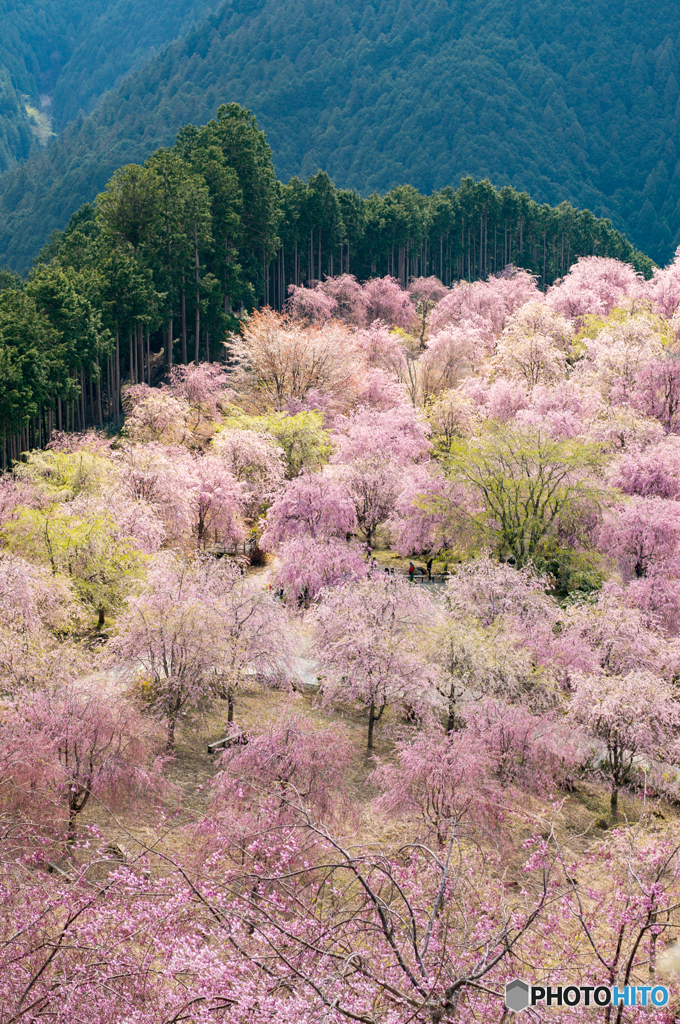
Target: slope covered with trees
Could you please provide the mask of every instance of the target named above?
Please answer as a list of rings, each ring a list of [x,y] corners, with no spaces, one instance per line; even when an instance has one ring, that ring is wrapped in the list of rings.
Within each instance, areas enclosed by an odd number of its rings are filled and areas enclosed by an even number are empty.
[[[90,113],[106,91],[117,86],[125,75],[148,60],[169,43],[181,37],[192,24],[208,13],[216,5],[207,0],[171,1],[160,5],[153,0],[105,0],[53,2],[49,0],[38,5],[20,0],[6,0],[2,5],[2,35],[0,39],[0,171],[26,158],[36,137],[34,120],[26,109],[41,110],[52,119],[54,130],[58,131],[81,113]]]
[[[408,182],[425,192],[456,184],[464,174],[514,186],[554,205],[564,199],[608,217],[659,263],[670,258],[680,230],[677,138],[680,70],[675,46],[679,26],[676,6],[667,0],[650,9],[611,0],[500,4],[493,0],[384,0],[373,5],[331,2],[309,6],[301,0],[237,0],[227,3],[192,34],[143,67],[108,98],[94,116],[71,126],[44,152],[0,180],[4,226],[0,235],[1,259],[25,268],[52,227],[63,227],[71,211],[98,192],[119,163],[143,160],[158,144],[169,145],[181,123],[206,121],[222,102],[241,102],[254,111],[276,155],[276,171],[283,180],[325,169],[337,184],[366,194]]]
[[[503,987],[527,968],[535,985],[572,987],[544,1016],[561,1024],[584,1022],[607,1000],[603,1021],[637,1024],[678,1020],[677,942],[680,937],[680,514],[680,259],[647,282],[627,263],[590,254],[544,293],[525,270],[445,288],[437,279],[357,281],[347,275],[293,291],[290,311],[254,310],[230,339],[230,361],[173,367],[159,386],[124,380],[125,420],[105,430],[54,432],[46,451],[27,444],[0,481],[0,1001],[4,1020],[219,1024],[470,1024],[507,1020]],[[0,298],[46,311],[61,268],[51,263],[21,288],[5,289]],[[83,272],[68,307],[81,321],[54,320],[54,339],[66,347],[85,334]],[[106,213],[108,231],[123,229],[114,194]],[[636,997],[616,1006],[612,987],[636,986]],[[172,153],[151,162],[170,177]],[[134,237],[131,261],[147,242]]]

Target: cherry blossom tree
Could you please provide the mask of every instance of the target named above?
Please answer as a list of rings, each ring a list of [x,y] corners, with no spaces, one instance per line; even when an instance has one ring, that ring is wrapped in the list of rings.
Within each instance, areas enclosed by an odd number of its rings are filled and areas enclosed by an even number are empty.
[[[666,268],[656,268],[654,274],[647,286],[646,291],[653,303],[655,308],[667,318],[671,319],[677,311],[680,304],[680,247],[676,250],[675,258]]]
[[[680,757],[677,741],[677,731],[680,726],[680,705],[672,688],[665,680],[644,669],[635,669],[621,676],[584,675],[579,679],[569,712],[575,721],[606,749],[603,768],[611,787],[611,812],[616,813],[619,790],[639,779],[644,770],[643,760],[648,759],[676,764]]]
[[[369,367],[362,376],[362,382],[357,391],[356,402],[357,407],[363,407],[374,408],[381,411],[397,408],[405,404],[405,388],[392,374],[379,367]]]
[[[617,560],[625,579],[645,577],[650,570],[661,567],[676,574],[680,569],[680,506],[678,502],[656,497],[643,498],[635,496],[621,509],[606,516],[599,534],[599,546]]]
[[[232,337],[230,347],[239,367],[233,378],[235,386],[241,387],[256,405],[265,405],[279,411],[284,410],[290,400],[304,401],[311,391],[326,393],[344,408],[354,392],[361,363],[355,333],[338,321],[322,326],[306,326],[295,320],[268,310],[253,313],[243,324],[241,337]]]
[[[642,451],[634,450],[620,458],[612,468],[610,478],[611,483],[626,494],[671,499],[677,498],[680,494],[680,446],[670,437],[669,441],[647,447]]]
[[[623,453],[643,450],[650,446],[655,446],[664,440],[664,429],[656,419],[637,416],[630,408],[605,405],[590,424],[584,439],[596,444],[606,453],[619,455]]]
[[[287,1024],[317,1021],[377,1020],[397,1024],[407,1017],[415,1024],[429,1024],[456,1015],[466,1022],[501,1015],[503,984],[517,973],[513,953],[530,960],[560,916],[548,912],[560,906],[567,893],[543,848],[533,850],[525,871],[528,884],[509,891],[494,862],[474,847],[459,855],[455,835],[438,855],[423,845],[405,846],[390,854],[343,841],[308,813],[265,834],[260,826],[239,831],[217,815],[191,834],[193,855],[182,858],[154,843],[102,880],[87,874],[91,861],[68,882],[41,872],[25,871],[18,886],[17,871],[7,867],[13,838],[10,829],[3,834],[0,980],[3,1008],[10,1013],[48,1013],[59,1024],[80,1018],[92,1024],[107,1024],[133,1012],[139,1024],[178,1020],[188,1014],[199,1024],[227,1015],[233,1024],[271,1020]]]
[[[215,454],[196,455],[184,468],[187,474],[178,480],[184,491],[184,498],[188,510],[191,531],[195,538],[198,550],[205,548],[211,540],[228,548],[244,538],[244,531],[241,519],[244,502],[243,487],[232,473],[225,460]]]
[[[214,691],[214,675],[220,659],[216,641],[219,634],[219,615],[216,607],[219,596],[234,584],[235,569],[224,567],[218,576],[217,570],[206,580],[192,566],[169,556],[158,559],[150,571],[147,589],[138,597],[130,598],[117,623],[117,634],[109,643],[112,664],[123,670],[135,696],[167,725],[167,750],[174,751],[176,725],[184,709],[195,705]]]
[[[228,720],[233,721],[234,696],[248,672],[273,686],[284,680],[289,650],[286,616],[266,593],[244,578],[236,566],[208,558],[199,558],[189,562],[171,557],[158,558],[150,573],[146,591],[140,597],[130,598],[118,624],[117,635],[110,643],[112,659],[126,674],[136,697],[167,725],[167,749],[174,750],[175,729],[181,714],[214,693],[228,701]]]
[[[643,295],[644,281],[631,265],[607,257],[581,256],[570,269],[567,275],[550,288],[546,298],[547,304],[570,319],[581,318],[586,314],[607,315],[627,299],[634,300]]]
[[[115,457],[118,468],[118,480],[123,492],[134,501],[151,508],[162,524],[166,539],[175,544],[181,545],[183,537],[191,532],[190,509],[187,499],[186,482],[191,473],[192,463],[190,453],[183,447],[151,442],[140,444],[122,441],[116,449]]]
[[[357,523],[364,535],[369,548],[372,544],[376,529],[389,516],[400,489],[405,467],[426,457],[429,447],[427,436],[428,426],[419,419],[412,408],[405,406],[390,410],[359,409],[336,429],[336,450],[333,459],[354,503]]]
[[[67,835],[70,841],[75,838],[77,819],[93,797],[114,807],[159,788],[153,778],[161,763],[153,758],[154,734],[130,706],[116,694],[115,704],[110,695],[77,689],[72,685],[53,689],[48,688],[21,694],[11,709],[5,711],[0,736],[0,772],[6,780],[1,799],[5,806],[21,807],[30,816],[67,816]]]
[[[549,577],[542,575],[532,566],[517,568],[485,557],[463,562],[455,568],[453,577],[447,585],[447,604],[452,613],[458,616],[473,616],[484,626],[492,626],[499,618],[520,620],[534,629],[540,621],[554,618],[555,604],[546,592],[552,588]]]
[[[353,275],[344,274],[329,278],[316,287],[337,304],[333,315],[350,326],[361,327],[366,326],[367,316],[367,301],[365,291]]]
[[[375,321],[381,321],[392,326],[408,331],[415,328],[417,321],[414,307],[410,298],[409,293],[403,290],[396,279],[388,275],[382,278],[372,278],[365,284],[363,289],[366,306],[366,323],[371,324]]]
[[[381,370],[402,387],[402,393],[406,395],[414,406],[419,405],[421,398],[420,373],[420,345],[417,339],[400,329],[389,329],[383,321],[374,321],[367,330],[357,332],[357,341],[370,368]]]
[[[431,335],[419,363],[422,393],[425,398],[455,387],[462,379],[470,374],[483,356],[483,340],[478,330],[465,324],[459,326],[452,324]]]
[[[649,671],[670,679],[675,671],[675,654],[656,627],[658,623],[629,600],[628,589],[606,582],[594,601],[578,600],[562,609],[559,616],[559,625],[552,638],[550,657],[556,673],[561,673],[565,690],[573,690],[579,673],[601,676],[625,676],[643,664]]]
[[[579,388],[572,379],[565,382],[558,382],[551,386],[538,384],[532,388],[527,406],[517,410],[514,417],[515,423],[525,429],[541,430],[554,438],[574,438],[585,435],[602,409],[601,398],[595,390]]]
[[[224,367],[214,363],[201,363],[197,365],[179,365],[172,368],[170,375],[170,387],[174,397],[187,402],[191,408],[196,410],[199,424],[205,418],[214,419],[217,415],[228,387],[228,377]]]
[[[598,388],[606,399],[618,404],[628,404],[636,391],[639,375],[650,361],[658,359],[663,355],[663,327],[658,318],[647,312],[624,313],[609,319],[593,337],[586,339],[586,356],[578,365],[577,373]]]
[[[558,605],[546,592],[553,581],[529,568],[520,569],[483,557],[464,562],[455,568],[445,592],[445,609],[432,622],[429,631],[430,657],[440,668],[440,694],[447,707],[447,731],[454,729],[461,714],[460,698],[481,695],[527,708],[538,714],[553,708],[559,703],[558,679],[553,660],[552,640],[558,620]]]
[[[626,589],[627,598],[632,604],[646,613],[649,618],[657,621],[660,628],[677,637],[680,633],[680,580],[676,570],[670,568],[665,562],[662,561],[648,569],[644,577],[631,579]]]
[[[420,591],[398,578],[379,573],[355,584],[330,591],[314,613],[314,651],[329,677],[324,683],[323,703],[328,706],[356,702],[368,711],[368,751],[373,749],[375,722],[380,721],[388,705],[400,704],[414,714],[425,716],[431,711],[437,694],[432,684],[434,673],[426,662],[419,633],[431,613],[430,602]]]
[[[481,419],[478,409],[469,397],[459,390],[448,390],[441,393],[438,397],[428,404],[425,411],[432,430],[431,438],[434,452],[445,457],[450,452],[452,443],[460,438],[471,435]]]
[[[471,403],[474,411],[500,423],[506,423],[515,418],[519,411],[528,408],[530,400],[526,387],[522,383],[501,377],[490,382],[479,378],[467,377],[458,388],[459,394]]]
[[[311,473],[303,470],[297,478],[289,482],[274,502],[267,515],[266,528],[261,538],[261,544],[264,550],[269,550],[294,537],[307,537],[315,542],[334,537],[343,537],[356,529],[356,515],[351,496],[343,486],[326,473]]]
[[[653,359],[643,366],[637,375],[631,398],[632,405],[640,414],[657,418],[668,433],[680,433],[680,361],[675,355],[659,359]]]
[[[265,730],[255,735],[249,733],[247,744],[234,744],[226,749],[219,759],[218,772],[213,783],[213,800],[218,807],[230,807],[233,813],[248,813],[255,808],[262,808],[266,815],[273,814],[280,819],[289,816],[291,806],[308,808],[326,821],[338,820],[349,810],[348,801],[343,798],[344,780],[353,752],[344,730],[336,725],[319,727],[299,715],[289,713]]]
[[[428,832],[434,832],[439,844],[444,846],[454,826],[459,837],[463,834],[461,823],[491,830],[497,840],[513,801],[507,787],[522,785],[522,789],[540,793],[560,790],[577,764],[580,752],[569,733],[568,727],[553,716],[531,714],[521,708],[496,700],[466,703],[464,714],[466,727],[443,734],[435,729],[420,733],[413,741],[400,741],[396,748],[396,763],[381,763],[371,779],[382,791],[376,804],[379,809],[404,813],[412,819],[420,818]]]
[[[373,455],[377,447],[382,458],[403,465],[425,459],[429,451],[428,426],[408,405],[399,408],[383,411],[371,409],[358,409],[343,422],[338,423],[335,436],[336,450],[333,460],[335,464],[344,464]]]
[[[396,747],[396,763],[380,762],[369,780],[382,791],[375,803],[378,810],[403,815],[412,820],[420,820],[425,829],[425,841],[433,833],[439,846],[445,846],[454,827],[460,836],[462,823],[498,825],[501,817],[498,787],[494,784],[491,758],[488,753],[467,730],[445,733],[432,729],[419,733],[413,741],[399,741]]]
[[[221,458],[235,479],[241,484],[245,514],[251,522],[274,497],[283,483],[285,472],[285,452],[268,432],[231,427],[217,432],[212,439],[212,449]]]
[[[429,569],[435,556],[443,551],[450,552],[463,547],[466,537],[466,519],[457,510],[466,504],[466,496],[459,484],[448,479],[440,472],[433,472],[428,465],[416,465],[410,469],[400,493],[386,522],[394,546],[401,555],[425,554],[428,559]]]
[[[289,297],[286,304],[286,309],[290,316],[304,324],[324,324],[334,316],[338,308],[338,302],[317,284],[314,288],[299,287],[294,285],[289,286]]]
[[[505,271],[484,281],[470,283],[463,281],[456,283],[437,304],[430,317],[430,329],[435,333],[450,324],[467,324],[478,329],[488,342],[501,333],[509,316],[526,303],[540,297],[535,278],[526,271],[509,266]]]
[[[492,366],[494,374],[523,381],[527,388],[564,379],[566,375],[566,359],[572,340],[572,328],[566,319],[539,302],[535,301],[525,305],[510,317],[495,350]]]
[[[283,607],[254,581],[239,574],[230,589],[215,605],[217,616],[214,626],[216,632],[214,668],[216,693],[227,702],[227,722],[232,723],[236,694],[248,678],[264,686],[287,688],[291,677],[290,661],[292,654],[290,623]]]
[[[300,606],[308,606],[310,602],[315,601],[328,589],[353,583],[365,577],[370,571],[370,566],[359,546],[333,537],[315,541],[307,535],[302,534],[280,544],[277,554],[277,559],[272,572],[272,587],[277,591],[282,591],[289,598],[297,601]]]
[[[67,629],[72,618],[77,614],[73,592],[68,576],[52,572],[42,566],[33,564],[25,559],[6,552],[0,552],[0,619],[5,627],[26,631],[36,630],[43,626],[52,630]]]
[[[496,699],[486,699],[466,706],[464,714],[471,744],[485,752],[495,777],[502,787],[519,786],[521,790],[542,794],[559,791],[569,785],[572,774],[583,762],[587,756],[584,741],[562,714],[554,712],[532,714],[525,708]]]
[[[125,436],[135,442],[158,442],[171,445],[182,444],[189,439],[190,404],[183,398],[175,397],[169,389],[156,389],[140,384],[126,390],[123,399],[123,403],[126,414],[123,430]]]
[[[408,292],[414,302],[419,322],[419,332],[421,349],[425,344],[425,336],[431,311],[448,291],[437,277],[430,277],[421,277],[412,279],[408,287]]]

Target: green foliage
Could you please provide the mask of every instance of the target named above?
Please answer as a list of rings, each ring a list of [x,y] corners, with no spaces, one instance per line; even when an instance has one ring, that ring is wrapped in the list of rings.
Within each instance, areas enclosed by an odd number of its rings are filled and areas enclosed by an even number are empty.
[[[0,44],[0,171],[26,158],[34,140],[42,144],[53,122],[58,131],[82,113],[91,113],[107,90],[117,87],[125,76],[151,59],[167,44],[183,37],[195,21],[209,14],[215,5],[211,0],[168,0],[160,6],[155,0],[52,0],[44,0],[37,6],[29,0],[10,0],[3,5]],[[32,117],[28,110],[29,104],[36,113]]]
[[[324,428],[322,414],[315,411],[301,411],[292,416],[282,412],[272,412],[261,416],[249,415],[235,410],[224,423],[226,429],[237,428],[267,433],[271,435],[285,452],[286,478],[291,480],[298,475],[303,468],[315,470],[327,462],[332,450],[330,433]]]
[[[451,445],[448,467],[451,476],[465,484],[475,496],[480,511],[462,517],[469,520],[475,533],[491,544],[497,557],[503,560],[511,558],[518,569],[544,555],[558,537],[576,539],[607,498],[606,490],[593,484],[589,475],[604,464],[604,456],[599,449],[580,440],[554,440],[539,432],[531,433],[493,425],[475,437]]]
[[[601,564],[601,557],[595,552],[577,550],[559,547],[555,544],[547,544],[541,554],[534,557],[533,563],[538,571],[552,576],[555,581],[553,593],[559,600],[584,598],[597,593],[602,587],[605,577]]]
[[[315,202],[323,207],[322,249],[335,245],[341,215],[351,243],[366,230],[366,252],[350,254],[350,268],[362,275],[388,236],[417,255],[423,217],[416,190],[439,195],[432,209],[431,252],[458,238],[450,224],[448,188],[466,174],[528,192],[542,203],[533,214],[532,262],[542,274],[544,232],[547,260],[562,261],[562,230],[555,231],[556,216],[564,228],[565,260],[575,211],[563,202],[584,206],[611,220],[658,261],[666,260],[680,240],[680,176],[676,169],[680,64],[667,28],[677,17],[670,0],[649,8],[600,3],[596,18],[589,2],[540,4],[540,12],[458,0],[436,9],[420,0],[406,7],[390,0],[375,8],[351,2],[310,7],[299,0],[267,0],[259,5],[228,5],[131,75],[86,119],[72,122],[45,150],[3,176],[0,187],[5,228],[0,234],[0,260],[24,270],[53,227],[62,227],[72,209],[92,198],[122,162],[142,162],[159,145],[169,146],[182,123],[206,121],[223,100],[235,100],[254,110],[276,155],[278,175],[317,179],[320,166],[346,189],[333,199],[321,179],[301,218],[321,219]],[[206,4],[131,5],[125,0],[93,6],[93,13],[71,0],[61,17],[82,17],[83,40],[58,78],[53,102],[59,127],[91,104],[153,48],[178,33]],[[502,215],[488,219],[484,191],[471,195],[461,241],[471,247],[471,260],[507,245],[505,222],[517,224],[523,202],[516,192],[501,197]],[[356,210],[353,189],[365,194],[393,190],[392,201]],[[22,4],[26,25],[36,19]],[[595,231],[595,252],[605,253]],[[14,75],[14,86],[32,91]],[[290,205],[299,199],[293,186]]]
[[[82,430],[86,422],[103,421],[101,394],[95,401],[94,388],[104,387],[108,419],[119,425],[121,383],[151,383],[174,364],[216,357],[227,331],[237,326],[235,308],[267,305],[282,308],[290,285],[352,270],[359,277],[396,273],[404,285],[409,277],[435,274],[447,284],[463,279],[484,278],[511,263],[528,268],[547,284],[565,272],[578,255],[595,251],[652,268],[608,222],[564,204],[554,211],[507,187],[498,191],[487,181],[463,180],[458,191],[448,187],[428,198],[407,185],[367,199],[336,187],[324,172],[283,185],[275,180],[271,151],[251,112],[229,103],[203,128],[186,124],[171,147],[160,147],[144,163],[118,167],[95,200],[74,212],[63,232],[54,231],[35,261],[21,298],[13,273],[3,271],[0,308],[13,309],[26,329],[8,325],[1,335],[5,390],[0,403],[0,427],[10,436],[9,459],[15,459],[54,427]],[[307,414],[272,426],[287,454],[289,475],[327,458],[327,444]],[[479,219],[484,236],[468,228]],[[29,425],[34,440],[20,435]]]
[[[36,413],[39,403],[47,398],[54,385],[54,350],[59,336],[45,313],[39,310],[34,299],[22,291],[9,288],[0,292],[0,425],[4,433],[22,430],[28,419]]]
[[[49,501],[70,501],[81,494],[97,494],[111,474],[111,466],[109,461],[82,447],[78,451],[69,453],[51,450],[34,450],[27,454],[22,462],[15,467],[15,476],[19,479],[27,480],[36,485]]]
[[[125,538],[121,538],[114,522],[107,514],[86,507],[81,513],[74,512],[68,503],[61,503],[40,509],[25,508],[5,529],[3,538],[9,549],[29,558],[48,564],[54,573],[70,577],[78,597],[99,613],[100,622],[103,622],[106,610],[118,607],[143,574],[144,557],[134,545]]]

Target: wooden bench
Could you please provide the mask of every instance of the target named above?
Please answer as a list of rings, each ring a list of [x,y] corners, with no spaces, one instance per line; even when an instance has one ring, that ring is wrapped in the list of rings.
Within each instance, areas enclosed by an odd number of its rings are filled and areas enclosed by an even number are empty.
[[[240,733],[225,737],[212,742],[207,745],[208,754],[213,754],[220,750],[227,749],[234,746],[243,746],[248,744],[248,736],[244,733]]]

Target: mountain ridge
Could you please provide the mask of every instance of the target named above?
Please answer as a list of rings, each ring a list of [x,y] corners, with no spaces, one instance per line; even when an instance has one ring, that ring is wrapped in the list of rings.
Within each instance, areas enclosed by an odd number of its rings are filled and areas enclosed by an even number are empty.
[[[0,261],[24,269],[51,228],[64,226],[71,211],[102,189],[108,176],[122,163],[142,160],[159,145],[169,145],[181,123],[208,121],[221,101],[236,101],[252,109],[266,133],[281,180],[325,169],[339,187],[355,188],[363,195],[407,182],[427,193],[471,175],[502,185],[509,184],[553,205],[565,200],[609,218],[641,248],[663,263],[680,240],[680,160],[675,141],[680,130],[680,13],[666,0],[644,13],[632,2],[569,0],[555,3],[486,0],[382,0],[373,4],[264,0],[232,0],[127,78],[90,117],[74,122],[40,154],[0,177],[0,209],[7,223],[0,233]]]

